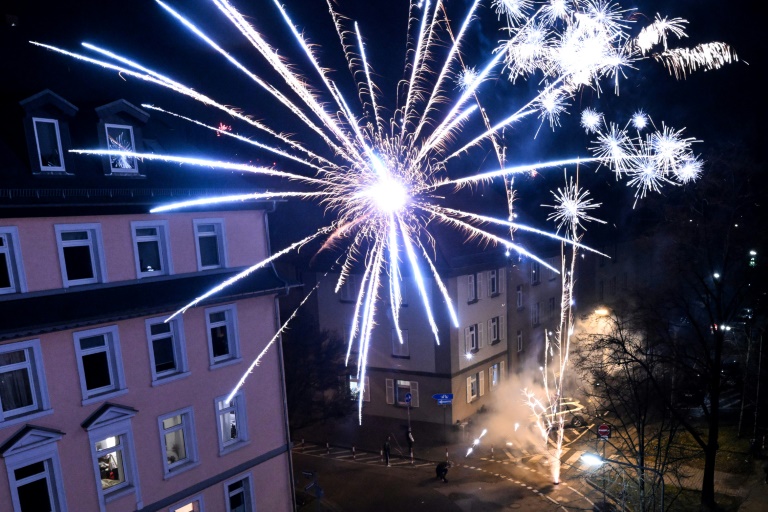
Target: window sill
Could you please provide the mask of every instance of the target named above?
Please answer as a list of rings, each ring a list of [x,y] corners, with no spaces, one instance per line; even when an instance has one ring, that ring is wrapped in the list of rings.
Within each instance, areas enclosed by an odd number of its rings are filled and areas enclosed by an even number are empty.
[[[500,296],[501,295],[500,292],[494,292],[490,294],[490,298],[495,298]]]
[[[83,406],[89,405],[100,402],[115,397],[124,395],[128,393],[128,388],[124,388],[118,390],[106,393],[91,397],[84,398],[81,402]]]
[[[195,461],[191,461],[188,463],[175,467],[171,470],[166,470],[163,479],[167,480],[177,475],[185,472],[201,465],[199,460]]]
[[[215,370],[224,367],[240,363],[243,359],[240,357],[235,357],[235,358],[224,360],[219,362],[215,362],[209,365],[209,370]]]
[[[525,307],[523,306],[517,306],[517,311],[520,312],[524,311],[525,309]]]
[[[490,346],[499,345],[497,344],[501,343],[501,339],[496,339],[498,340],[494,340],[489,343]]]
[[[219,449],[219,456],[225,456],[233,452],[235,452],[250,445],[251,443],[250,439],[246,439],[228,445]]]
[[[51,408],[43,410],[20,415],[7,420],[0,420],[0,430],[7,427],[21,423],[29,422],[30,421],[53,413],[55,411]]]
[[[153,379],[152,383],[150,384],[154,387],[185,378],[191,375],[191,371],[186,371],[178,373],[159,378]]]
[[[392,354],[391,358],[404,359],[410,359],[410,358],[409,354],[408,356],[398,355]]]
[[[478,300],[480,299],[471,299],[473,300],[468,300],[467,303],[469,305],[474,304],[480,301]]]
[[[136,490],[135,486],[130,484],[126,486],[119,489],[111,490],[102,490],[104,498],[104,502],[108,503],[122,497],[126,496],[130,494],[135,494]]]
[[[33,171],[33,175],[43,177],[41,176],[57,177],[61,177],[70,176],[74,177],[75,175],[74,173],[68,172],[65,170],[45,170],[41,169]]]

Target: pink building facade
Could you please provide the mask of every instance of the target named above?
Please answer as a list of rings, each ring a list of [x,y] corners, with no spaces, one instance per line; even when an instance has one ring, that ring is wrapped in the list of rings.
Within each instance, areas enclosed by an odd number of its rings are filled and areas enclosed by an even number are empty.
[[[269,254],[267,218],[271,203],[243,205],[235,209],[207,208],[177,213],[148,214],[149,207],[176,199],[172,187],[159,187],[150,178],[153,170],[133,161],[134,168],[117,172],[114,162],[94,160],[107,181],[96,186],[80,178],[67,159],[43,159],[51,135],[66,146],[62,113],[62,99],[49,93],[48,98],[24,104],[35,137],[28,140],[32,178],[43,177],[38,189],[23,183],[0,191],[0,343],[0,502],[2,510],[27,511],[293,511],[293,485],[280,343],[265,352],[260,363],[237,391],[236,385],[273,338],[279,326],[276,300],[289,286],[270,267],[264,268],[166,322],[170,315],[187,302]],[[100,112],[111,117],[135,108],[125,102]],[[140,124],[106,118],[108,126],[120,125],[136,135]],[[31,201],[30,190],[39,192]]]

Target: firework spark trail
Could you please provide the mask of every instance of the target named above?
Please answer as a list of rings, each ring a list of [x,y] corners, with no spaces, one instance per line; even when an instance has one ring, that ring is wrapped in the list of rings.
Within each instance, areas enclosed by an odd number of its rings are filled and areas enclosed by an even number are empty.
[[[176,210],[194,206],[206,205],[210,205],[248,201],[271,200],[285,198],[293,198],[306,199],[314,197],[324,197],[329,194],[325,192],[254,192],[256,193],[239,194],[197,199],[173,203],[168,205],[151,208],[150,213],[158,213]]]
[[[549,162],[505,164],[505,149],[495,135],[506,127],[539,113],[539,130],[546,119],[554,130],[560,125],[559,118],[579,90],[590,86],[600,95],[600,80],[614,80],[614,89],[639,60],[659,60],[678,73],[718,67],[737,58],[734,52],[720,42],[691,49],[669,48],[667,36],[684,37],[684,20],[658,18],[635,38],[628,31],[638,18],[630,19],[618,4],[592,0],[496,2],[508,24],[509,39],[502,42],[494,55],[481,57],[479,63],[464,63],[461,47],[480,0],[473,2],[455,37],[443,3],[409,1],[404,76],[395,89],[393,118],[385,121],[380,114],[385,108],[378,98],[361,32],[355,22],[353,31],[343,29],[344,19],[326,2],[360,98],[362,117],[357,117],[317,55],[278,0],[274,1],[286,26],[321,82],[316,90],[297,65],[288,61],[283,50],[274,48],[228,0],[210,0],[282,80],[280,87],[299,99],[294,102],[274,85],[261,79],[173,9],[159,1],[161,7],[293,114],[299,125],[319,134],[326,147],[317,152],[241,112],[126,58],[90,44],[85,47],[123,65],[100,60],[39,43],[34,44],[124,75],[161,86],[225,113],[277,139],[290,149],[247,141],[257,147],[315,169],[314,177],[273,169],[211,160],[120,151],[79,150],[82,154],[139,158],[249,172],[303,183],[316,188],[312,193],[285,190],[232,196],[232,200],[290,197],[315,200],[336,216],[336,221],[243,271],[185,306],[178,314],[275,259],[314,240],[322,241],[321,252],[348,242],[337,262],[342,265],[335,292],[349,279],[356,263],[366,264],[355,306],[347,357],[355,340],[359,344],[358,377],[365,377],[377,302],[388,274],[390,308],[398,309],[401,252],[417,284],[431,329],[440,341],[415,246],[419,248],[432,278],[450,305],[450,298],[423,240],[433,240],[427,226],[435,219],[484,244],[500,244],[557,271],[511,239],[514,229],[542,235],[542,231],[512,222],[513,176],[541,169],[575,167],[590,163],[609,169],[636,189],[637,199],[667,183],[687,183],[701,173],[701,163],[690,150],[694,140],[667,126],[645,133],[653,123],[644,114],[631,120],[638,133],[636,138],[595,111],[582,113],[582,126],[596,137],[588,157],[555,158]],[[564,237],[547,234],[563,243],[561,321],[557,335],[547,342],[551,357],[556,347],[561,353],[551,366],[545,361],[544,384],[549,406],[530,393],[525,396],[534,411],[558,410],[572,328],[573,267],[577,251],[582,248],[576,229],[592,218],[587,212],[595,206],[572,182],[554,196],[558,204],[548,218],[569,227]],[[441,207],[432,192],[449,184],[455,189],[489,182],[502,177],[506,188],[509,222]],[[513,114],[501,113],[499,121],[481,106],[480,87],[503,60],[503,71],[512,83],[541,74],[540,90]],[[502,169],[451,178],[445,161],[490,138]],[[458,98],[451,98],[444,83],[458,62],[465,80]],[[484,127],[480,134],[461,133],[466,121],[479,109]],[[443,61],[435,63],[436,47],[450,41],[451,47]],[[243,138],[179,115],[184,120],[246,142]],[[505,228],[508,239],[480,227],[489,224]],[[372,113],[367,110],[361,91],[368,90]],[[344,38],[356,34],[357,51]],[[360,59],[366,81],[356,79]],[[438,116],[440,104],[447,104],[445,115]],[[433,64],[441,70],[434,82]],[[449,305],[454,326],[459,322]],[[361,392],[359,402],[360,417],[363,405]],[[664,53],[653,53],[660,44]],[[549,369],[556,377],[550,382]]]

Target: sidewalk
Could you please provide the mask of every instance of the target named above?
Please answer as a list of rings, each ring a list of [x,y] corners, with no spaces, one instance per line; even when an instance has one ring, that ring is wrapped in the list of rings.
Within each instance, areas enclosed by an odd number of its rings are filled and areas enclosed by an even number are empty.
[[[768,510],[768,484],[765,483],[765,474],[763,471],[763,465],[768,461],[764,460],[754,460],[754,474],[749,477],[743,486],[746,491],[744,501],[740,507],[738,512],[762,512]]]

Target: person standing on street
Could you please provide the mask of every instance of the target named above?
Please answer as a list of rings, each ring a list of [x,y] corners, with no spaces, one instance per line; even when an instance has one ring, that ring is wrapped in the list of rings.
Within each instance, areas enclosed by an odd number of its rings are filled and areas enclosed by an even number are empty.
[[[387,438],[384,444],[383,449],[384,456],[386,465],[388,467],[390,466],[390,462],[391,448],[390,442],[391,436],[387,436]]]

